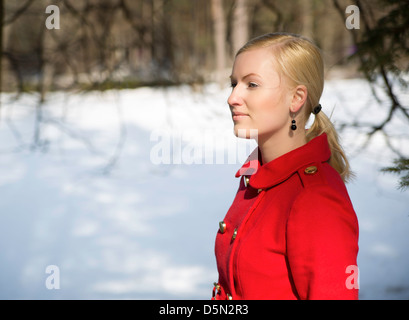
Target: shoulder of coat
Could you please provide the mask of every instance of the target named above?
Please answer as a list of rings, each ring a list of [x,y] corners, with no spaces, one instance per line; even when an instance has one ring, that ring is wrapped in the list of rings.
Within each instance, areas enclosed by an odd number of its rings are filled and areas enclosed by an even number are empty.
[[[298,172],[300,178],[303,186],[305,188],[311,187],[312,186],[323,185],[327,184],[327,176],[324,170],[324,165],[321,163],[311,163],[309,164],[304,166],[299,169]]]

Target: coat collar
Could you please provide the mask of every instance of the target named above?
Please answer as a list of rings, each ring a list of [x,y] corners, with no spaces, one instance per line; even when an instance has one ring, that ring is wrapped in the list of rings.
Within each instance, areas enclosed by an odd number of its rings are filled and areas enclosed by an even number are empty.
[[[252,176],[249,183],[252,187],[257,189],[261,188],[263,189],[271,187],[285,180],[295,172],[301,168],[315,162],[323,162],[328,161],[331,155],[326,134],[324,133],[313,139],[306,144],[279,157],[265,164],[261,164],[261,156],[259,148],[256,148],[250,155],[244,164],[237,172],[235,176],[239,177],[243,175]]]

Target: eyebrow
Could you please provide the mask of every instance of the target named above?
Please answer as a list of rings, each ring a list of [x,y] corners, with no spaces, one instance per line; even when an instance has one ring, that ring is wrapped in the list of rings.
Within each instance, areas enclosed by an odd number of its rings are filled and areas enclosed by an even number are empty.
[[[246,75],[241,79],[244,80],[249,77],[253,76],[257,76],[257,77],[261,78],[261,76],[255,73],[250,73]],[[232,75],[231,74],[229,78],[232,79],[235,77]]]

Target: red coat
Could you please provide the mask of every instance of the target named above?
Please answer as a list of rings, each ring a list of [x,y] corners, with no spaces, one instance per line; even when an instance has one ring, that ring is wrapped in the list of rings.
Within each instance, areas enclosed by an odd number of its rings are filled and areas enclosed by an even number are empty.
[[[257,159],[258,149],[254,151],[236,175],[240,180],[240,185],[235,198],[224,219],[220,224],[216,239],[215,252],[219,278],[213,290],[213,298],[220,299],[358,299],[357,282],[351,289],[351,270],[357,270],[358,238],[358,221],[344,183],[339,175],[328,163],[330,153],[326,134],[322,134],[305,145],[261,166]]]

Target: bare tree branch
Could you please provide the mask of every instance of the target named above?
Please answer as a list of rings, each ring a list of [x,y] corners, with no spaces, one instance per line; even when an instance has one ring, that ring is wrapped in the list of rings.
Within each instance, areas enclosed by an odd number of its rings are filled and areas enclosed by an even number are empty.
[[[391,102],[388,114],[384,120],[381,123],[368,125],[371,129],[368,133],[368,140],[365,146],[374,134],[379,131],[383,131],[384,127],[391,121],[396,111],[400,109],[409,121],[409,116],[407,108],[404,107],[397,98],[385,65],[381,59],[377,59],[378,63],[378,71],[384,85],[384,90]],[[368,34],[372,29],[368,19],[370,18],[375,21],[373,14],[369,9],[368,11],[370,16],[369,18],[364,6],[360,0],[355,0],[356,5],[360,8],[360,16],[363,20],[365,29]],[[362,67],[365,64],[364,57],[360,52],[360,39],[358,39],[358,34],[352,29],[350,29],[354,44],[359,48],[356,54]],[[372,77],[367,69],[362,69],[363,72],[371,87],[373,94],[377,98],[375,91],[373,78]],[[339,3],[338,0],[333,0],[334,6],[342,18],[343,19],[345,18],[345,14],[344,10]],[[354,126],[366,126],[362,123],[355,123]],[[374,48],[373,54],[377,57],[378,53]]]
[[[2,25],[4,26],[12,23],[16,20],[31,6],[34,1],[35,0],[27,0],[10,18],[3,21],[2,20]],[[3,10],[4,12],[4,7]]]

